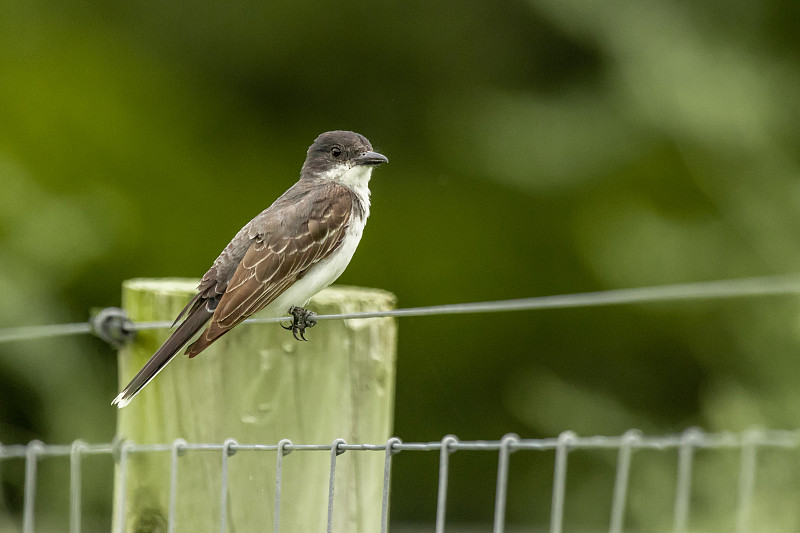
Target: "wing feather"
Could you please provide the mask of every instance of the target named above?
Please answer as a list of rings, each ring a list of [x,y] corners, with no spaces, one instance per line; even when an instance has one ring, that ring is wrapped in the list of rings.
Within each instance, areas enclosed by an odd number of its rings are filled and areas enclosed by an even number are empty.
[[[332,183],[303,198],[292,207],[293,212],[282,215],[276,213],[268,219],[274,222],[253,241],[232,276],[214,312],[211,322],[200,337],[187,351],[190,356],[194,356],[216,339],[247,318],[265,307],[296,281],[304,276],[313,265],[327,257],[339,247],[345,235],[352,215],[354,199],[351,192],[342,186]]]

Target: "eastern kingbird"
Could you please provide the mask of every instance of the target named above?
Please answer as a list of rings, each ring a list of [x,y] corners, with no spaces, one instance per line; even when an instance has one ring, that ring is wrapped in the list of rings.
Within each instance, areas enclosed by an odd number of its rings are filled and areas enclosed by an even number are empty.
[[[336,280],[350,261],[361,238],[370,210],[370,194],[368,183],[374,166],[389,162],[385,156],[374,151],[369,141],[362,135],[348,131],[332,131],[321,134],[310,147],[298,181],[271,205],[243,227],[221,253],[203,277],[196,294],[177,317],[173,326],[183,319],[176,329],[112,403],[122,409],[155,376],[206,323],[211,321],[198,338],[185,351],[192,358],[245,319],[262,309],[273,316],[280,316],[288,311],[294,318],[290,328],[296,338],[305,340],[304,329],[316,323],[311,313],[302,308],[312,296]]]

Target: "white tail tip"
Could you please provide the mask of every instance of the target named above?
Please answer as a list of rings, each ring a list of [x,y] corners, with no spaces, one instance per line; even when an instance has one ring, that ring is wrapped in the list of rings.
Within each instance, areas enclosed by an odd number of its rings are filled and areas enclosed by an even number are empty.
[[[125,393],[123,390],[111,403],[111,405],[117,405],[117,407],[121,409],[122,408],[126,406],[130,402],[130,398],[125,398]]]

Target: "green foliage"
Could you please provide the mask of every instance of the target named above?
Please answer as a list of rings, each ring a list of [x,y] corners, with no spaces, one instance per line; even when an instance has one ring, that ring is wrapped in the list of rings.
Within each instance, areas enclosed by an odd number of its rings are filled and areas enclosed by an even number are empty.
[[[102,2],[5,0],[0,6],[0,327],[85,320],[90,307],[119,304],[121,281],[132,277],[200,276],[235,231],[291,184],[316,133],[342,127],[365,133],[392,162],[373,175],[373,213],[361,247],[341,282],[390,289],[403,307],[792,272],[800,261],[797,230],[800,225],[800,78],[798,4],[789,1],[733,2],[529,0],[403,3],[273,2]],[[740,430],[753,425],[793,428],[800,422],[797,302],[788,297],[482,316],[405,319],[401,321],[395,432],[406,440],[438,439],[450,432],[465,438],[495,438],[512,431],[526,437],[551,436],[563,430],[611,434],[635,425],[649,432],[677,431],[694,424],[713,430]],[[113,433],[116,360],[111,351],[93,339],[75,338],[0,345],[0,442],[108,440]],[[398,522],[432,521],[430,493],[420,472],[435,476],[435,457],[412,472],[396,468],[392,518]],[[609,500],[591,497],[608,484],[607,462],[586,460],[568,500],[581,525],[601,528]],[[454,520],[490,521],[491,506],[466,483],[453,491],[448,510]],[[518,495],[548,487],[551,463],[543,459],[512,475]],[[510,501],[509,519],[525,523],[546,524],[547,507],[520,496]],[[674,461],[644,463],[653,498],[673,487]],[[107,514],[102,481],[87,481],[88,504]],[[702,498],[697,524],[712,524],[725,506]],[[64,479],[43,470],[42,501],[64,490]],[[494,459],[478,459],[463,466],[491,485]],[[632,503],[632,524],[647,530],[648,493]],[[9,512],[18,512],[20,487],[4,487]],[[709,474],[705,491],[712,498],[720,477]]]

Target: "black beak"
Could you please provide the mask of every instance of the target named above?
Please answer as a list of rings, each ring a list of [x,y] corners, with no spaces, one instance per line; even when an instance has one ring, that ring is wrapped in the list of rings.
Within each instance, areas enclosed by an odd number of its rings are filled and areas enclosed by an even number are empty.
[[[388,163],[388,158],[381,154],[373,151],[367,151],[353,158],[354,163],[358,165],[378,165]]]

